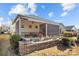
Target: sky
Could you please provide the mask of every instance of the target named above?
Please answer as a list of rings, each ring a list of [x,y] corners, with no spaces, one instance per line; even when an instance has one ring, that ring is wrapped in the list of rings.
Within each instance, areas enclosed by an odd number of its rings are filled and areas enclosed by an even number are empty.
[[[78,29],[79,27],[79,4],[77,3],[78,4],[70,3],[25,3],[27,4],[23,3],[25,4],[21,3],[0,3],[0,24],[4,24],[9,25],[12,19],[13,20],[14,20],[17,14],[26,15],[33,15],[37,16],[50,20],[57,22],[62,23],[66,26],[71,25],[75,25]]]

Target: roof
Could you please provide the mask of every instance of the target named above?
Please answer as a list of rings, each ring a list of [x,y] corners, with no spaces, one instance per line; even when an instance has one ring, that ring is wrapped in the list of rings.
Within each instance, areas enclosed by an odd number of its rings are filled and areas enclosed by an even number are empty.
[[[13,20],[13,24],[17,19],[19,17],[27,18],[25,17],[29,18],[33,18],[32,19],[43,21],[41,22],[52,24],[59,25],[59,23],[46,19],[43,18],[38,16],[30,15],[25,15],[27,16],[23,15],[17,15],[14,21]]]
[[[59,23],[60,26],[64,26],[64,24],[63,23]]]
[[[71,25],[73,26],[65,26],[66,30],[70,30],[75,26]]]

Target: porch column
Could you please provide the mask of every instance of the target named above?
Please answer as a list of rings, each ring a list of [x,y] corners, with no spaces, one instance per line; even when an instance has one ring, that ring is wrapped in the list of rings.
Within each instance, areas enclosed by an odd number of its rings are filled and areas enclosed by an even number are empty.
[[[45,29],[46,32],[45,33],[47,38],[47,23],[45,28],[46,30]]]
[[[21,19],[19,19],[19,35],[21,35]]]

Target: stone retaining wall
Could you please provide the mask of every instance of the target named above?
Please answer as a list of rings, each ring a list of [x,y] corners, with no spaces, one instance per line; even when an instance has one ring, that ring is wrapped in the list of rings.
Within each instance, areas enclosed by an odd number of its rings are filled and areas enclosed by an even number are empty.
[[[24,55],[30,53],[34,51],[43,49],[55,46],[59,43],[59,40],[54,40],[56,41],[52,40],[45,40],[47,41],[36,42],[32,44],[27,44],[26,42],[20,41],[19,44],[19,51],[20,55]]]

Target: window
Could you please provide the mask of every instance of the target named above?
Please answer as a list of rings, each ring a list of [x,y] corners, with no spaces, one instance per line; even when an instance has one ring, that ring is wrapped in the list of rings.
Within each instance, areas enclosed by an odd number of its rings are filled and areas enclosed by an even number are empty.
[[[38,26],[35,26],[36,29],[38,29]]]
[[[29,25],[29,28],[32,28],[32,25]]]
[[[23,25],[22,23],[21,28],[24,28],[24,24]]]

